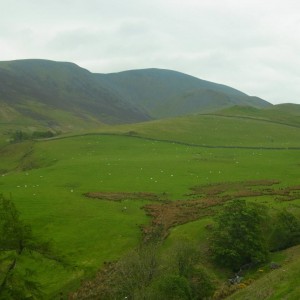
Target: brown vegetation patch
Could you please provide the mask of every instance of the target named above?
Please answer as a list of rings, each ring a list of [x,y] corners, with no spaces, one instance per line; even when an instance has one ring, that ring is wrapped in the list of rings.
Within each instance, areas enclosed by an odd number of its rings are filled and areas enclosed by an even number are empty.
[[[276,184],[279,184],[280,182],[276,180],[252,180],[254,181],[232,182],[224,182],[205,185],[195,186],[190,189],[194,192],[188,194],[188,196],[199,195],[209,196],[214,195],[219,195],[223,193],[229,193],[230,191],[237,192],[242,191],[246,192],[250,190],[254,187],[261,187],[272,186]]]
[[[226,201],[230,200],[232,198],[224,197],[213,197],[209,198],[206,198],[190,200],[179,200],[168,203],[162,204],[148,204],[143,207],[147,215],[151,216],[152,220],[150,224],[142,227],[142,232],[143,230],[145,240],[148,240],[152,238],[166,238],[169,232],[169,229],[175,226],[187,223],[199,219],[199,218],[211,215],[214,213],[211,208],[215,206],[223,204]]]
[[[254,181],[234,182],[228,182],[213,184],[196,186],[191,188],[192,192],[187,196],[200,197],[198,196],[207,197],[212,196],[221,197],[228,197],[232,199],[248,197],[275,196],[274,200],[285,201],[289,201],[297,199],[300,199],[300,187],[299,185],[282,188],[275,188],[272,186],[279,184],[280,182],[276,180],[258,180]]]
[[[101,199],[102,200],[114,201],[133,200],[146,200],[155,201],[166,200],[166,196],[165,194],[161,195],[153,194],[155,193],[143,192],[136,192],[132,193],[126,192],[88,192],[83,195],[89,198]]]

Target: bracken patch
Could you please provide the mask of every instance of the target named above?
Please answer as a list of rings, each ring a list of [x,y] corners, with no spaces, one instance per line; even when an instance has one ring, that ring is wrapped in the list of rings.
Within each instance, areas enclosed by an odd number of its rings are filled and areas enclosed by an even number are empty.
[[[146,200],[155,201],[166,200],[166,196],[165,194],[159,195],[154,193],[144,192],[135,192],[131,193],[127,192],[88,192],[83,195],[89,198],[93,198],[103,200],[114,201],[118,201],[118,202],[126,200]]]

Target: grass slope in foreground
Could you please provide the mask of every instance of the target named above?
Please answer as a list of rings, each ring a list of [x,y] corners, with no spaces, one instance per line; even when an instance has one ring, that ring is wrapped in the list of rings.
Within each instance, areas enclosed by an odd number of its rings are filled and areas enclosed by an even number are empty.
[[[258,280],[246,288],[232,295],[227,299],[236,300],[250,300],[254,299],[259,300],[266,299],[275,300],[284,299],[295,300],[299,299],[300,291],[300,246],[297,246],[283,251],[284,259],[283,263],[281,268],[274,270],[263,276]]]

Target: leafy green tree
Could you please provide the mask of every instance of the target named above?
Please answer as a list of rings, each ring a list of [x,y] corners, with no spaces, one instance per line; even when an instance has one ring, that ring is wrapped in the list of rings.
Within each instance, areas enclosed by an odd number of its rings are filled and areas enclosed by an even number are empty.
[[[282,250],[295,245],[300,244],[300,221],[291,213],[286,210],[283,210],[278,213],[274,221],[275,225],[272,233],[270,239],[270,245],[271,251],[277,251]]]
[[[29,268],[25,269],[19,266],[25,256],[35,253],[41,255],[46,258],[63,262],[58,256],[54,255],[48,243],[40,242],[33,236],[31,227],[23,222],[19,217],[19,213],[11,200],[0,195],[0,278],[0,299],[41,299],[42,292],[38,283],[32,279],[34,271]]]
[[[242,265],[250,263],[260,263],[265,262],[268,258],[268,254],[266,236],[264,230],[264,225],[267,217],[266,208],[263,206],[252,203],[248,203],[244,200],[236,200],[226,204],[221,212],[216,219],[216,226],[212,238],[212,243],[211,248],[214,260],[221,266],[228,267],[234,270],[238,270]]]

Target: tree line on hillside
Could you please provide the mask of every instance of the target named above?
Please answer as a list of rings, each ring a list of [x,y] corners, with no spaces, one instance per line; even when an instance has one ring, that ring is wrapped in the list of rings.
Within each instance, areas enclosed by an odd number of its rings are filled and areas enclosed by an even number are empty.
[[[31,133],[20,130],[15,130],[10,136],[10,142],[12,143],[16,143],[21,142],[27,140],[37,139],[46,138],[51,138],[60,134],[60,132],[55,132],[51,130],[41,131],[35,131]]]

